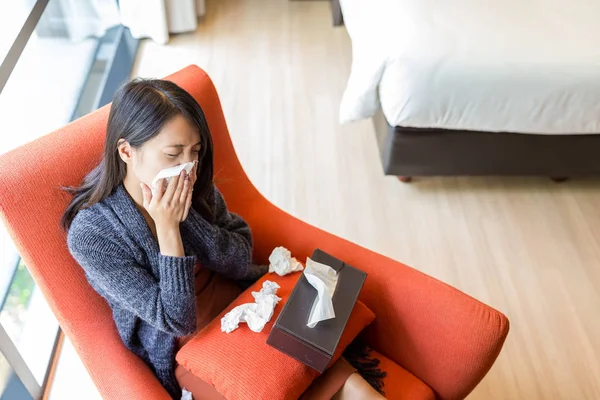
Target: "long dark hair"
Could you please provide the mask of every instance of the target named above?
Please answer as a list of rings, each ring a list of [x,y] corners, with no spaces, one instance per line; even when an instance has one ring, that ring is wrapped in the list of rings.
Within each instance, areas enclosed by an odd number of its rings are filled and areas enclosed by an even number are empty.
[[[64,188],[74,196],[62,217],[61,222],[64,229],[68,230],[77,213],[81,210],[101,201],[111,194],[117,186],[121,184],[126,174],[126,165],[118,155],[118,143],[122,138],[133,147],[138,148],[158,134],[166,122],[179,114],[199,130],[201,147],[197,169],[198,173],[193,192],[192,207],[211,222],[214,218],[214,211],[210,206],[213,193],[213,144],[205,116],[200,106],[190,94],[172,82],[163,80],[138,78],[124,84],[115,94],[109,116],[103,158],[100,164],[87,175],[80,187]]]

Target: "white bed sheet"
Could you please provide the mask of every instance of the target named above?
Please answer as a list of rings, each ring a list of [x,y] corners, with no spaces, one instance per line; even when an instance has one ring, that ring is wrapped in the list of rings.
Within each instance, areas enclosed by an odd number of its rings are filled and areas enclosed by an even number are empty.
[[[391,126],[548,134],[600,134],[600,0],[341,0],[345,25],[351,38],[353,58],[351,73],[340,107],[340,122],[344,123],[373,116],[380,105]]]

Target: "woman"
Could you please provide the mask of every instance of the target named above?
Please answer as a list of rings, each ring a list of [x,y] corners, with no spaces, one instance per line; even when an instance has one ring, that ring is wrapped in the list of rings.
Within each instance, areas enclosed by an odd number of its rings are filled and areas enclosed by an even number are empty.
[[[207,324],[227,306],[241,291],[238,281],[254,281],[267,271],[267,267],[252,265],[252,239],[249,227],[242,218],[229,212],[222,196],[213,184],[213,153],[211,137],[203,111],[191,95],[173,83],[161,80],[138,80],[125,84],[116,94],[110,111],[103,160],[85,179],[81,187],[68,189],[75,195],[63,216],[63,225],[68,231],[68,245],[72,254],[82,267],[91,285],[110,305],[117,328],[125,345],[146,362],[173,398],[181,398],[181,387],[203,387],[192,394],[196,400],[209,397],[208,388],[181,367],[176,365],[175,354],[185,340]],[[379,396],[352,368],[345,368],[342,360],[336,369],[347,372],[319,384],[325,386],[338,385],[338,398],[363,394]],[[184,172],[166,182],[159,181],[154,189],[148,185],[161,169],[197,160],[196,165],[189,175]]]

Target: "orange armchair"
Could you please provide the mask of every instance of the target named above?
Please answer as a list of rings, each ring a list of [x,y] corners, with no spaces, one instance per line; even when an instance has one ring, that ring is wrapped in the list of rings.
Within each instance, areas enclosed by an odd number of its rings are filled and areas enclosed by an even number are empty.
[[[231,210],[242,215],[251,226],[255,242],[254,257],[257,262],[265,263],[272,249],[282,244],[300,259],[306,259],[316,246],[370,274],[359,298],[377,314],[376,321],[367,329],[366,337],[370,345],[425,382],[439,399],[461,399],[468,395],[489,370],[499,353],[508,333],[509,323],[504,315],[459,291],[425,274],[304,223],[279,209],[263,197],[248,179],[239,162],[232,144],[215,87],[206,73],[196,66],[189,66],[168,78],[190,92],[204,109],[213,138],[215,153],[215,179]],[[59,219],[70,198],[59,187],[76,184],[100,161],[109,109],[108,105],[52,133],[0,157],[0,214],[35,280],[45,295],[63,330],[74,346],[104,399],[169,399],[168,395],[145,364],[122,345],[107,304],[88,284],[82,270],[68,253],[66,236],[59,226]]]

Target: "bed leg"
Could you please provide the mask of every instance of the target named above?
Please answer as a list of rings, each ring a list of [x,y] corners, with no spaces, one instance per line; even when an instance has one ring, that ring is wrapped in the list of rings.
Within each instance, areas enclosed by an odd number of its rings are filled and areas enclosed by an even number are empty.
[[[399,176],[397,177],[399,181],[404,183],[408,183],[412,182],[412,179],[414,179],[410,176]]]
[[[550,177],[550,179],[556,183],[561,183],[566,181],[570,178],[566,177]]]
[[[343,16],[340,4],[340,0],[331,0],[333,26],[339,26],[343,25]]]

